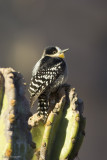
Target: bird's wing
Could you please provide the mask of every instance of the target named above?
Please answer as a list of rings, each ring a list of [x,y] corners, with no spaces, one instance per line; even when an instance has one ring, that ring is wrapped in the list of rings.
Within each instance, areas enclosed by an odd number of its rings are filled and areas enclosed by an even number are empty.
[[[50,87],[51,87],[61,74],[63,74],[65,67],[66,64],[65,63],[62,59],[54,58],[46,57],[42,59],[39,67],[37,66],[38,68],[35,73],[36,73],[35,75],[33,74],[32,76],[30,85],[29,90],[31,96],[30,101],[32,107],[34,103],[41,93],[42,93]],[[34,74],[34,71],[33,72]]]

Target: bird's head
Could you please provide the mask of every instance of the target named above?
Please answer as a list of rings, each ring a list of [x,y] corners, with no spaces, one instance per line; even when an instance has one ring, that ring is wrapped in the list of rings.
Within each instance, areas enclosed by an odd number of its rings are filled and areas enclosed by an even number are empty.
[[[59,47],[55,46],[56,47],[48,47],[44,50],[43,55],[43,56],[47,56],[55,58],[54,57],[64,58],[64,53],[70,49],[65,49],[61,50]]]

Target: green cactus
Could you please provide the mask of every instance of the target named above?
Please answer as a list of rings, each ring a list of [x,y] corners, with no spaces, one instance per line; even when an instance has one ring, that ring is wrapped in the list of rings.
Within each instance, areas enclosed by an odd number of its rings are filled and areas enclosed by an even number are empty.
[[[1,109],[0,118],[0,160],[4,159],[8,160],[13,159],[30,160],[32,157],[32,153],[34,149],[31,147],[35,147],[33,141],[32,143],[32,138],[27,121],[29,117],[31,114],[29,110],[29,106],[27,101],[25,97],[24,98],[25,87],[25,83],[20,73],[16,73],[13,69],[9,68],[5,69],[0,69],[0,111]]]
[[[63,86],[58,92],[53,95],[51,95],[50,100],[49,115],[46,121],[44,121],[44,117],[38,117],[36,113],[31,116],[31,113],[29,108],[29,104],[27,100],[24,95],[26,86],[23,78],[21,74],[16,72],[11,68],[5,69],[0,69],[0,143],[0,160],[4,159],[9,160],[16,160],[16,158],[20,160],[66,160],[64,159],[73,160],[77,156],[85,134],[84,129],[85,131],[85,125],[86,119],[82,116],[83,108],[83,102],[78,98],[76,92],[75,94],[75,89],[71,88],[71,86],[67,85]]]

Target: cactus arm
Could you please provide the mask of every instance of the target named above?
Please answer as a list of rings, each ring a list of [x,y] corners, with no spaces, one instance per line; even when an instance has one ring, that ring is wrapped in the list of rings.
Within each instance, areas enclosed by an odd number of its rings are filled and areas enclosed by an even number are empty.
[[[2,76],[4,80],[5,81],[1,81],[0,79],[0,93],[4,94],[3,95],[1,99],[0,97],[1,110],[0,117],[0,159],[5,159],[7,160],[12,159],[19,158],[22,160],[27,160],[31,159],[34,150],[32,147],[33,142],[32,141],[31,134],[28,128],[27,119],[28,119],[30,115],[29,106],[27,101],[24,95],[25,91],[25,83],[20,73],[16,73],[12,68],[5,68],[7,69],[2,68],[1,70],[0,68],[0,73]]]
[[[65,119],[69,121],[68,122],[66,133],[65,141],[60,153],[59,159],[66,159],[69,155],[73,148],[76,140],[77,132],[78,134],[79,125],[78,121],[75,119],[78,119],[79,115],[78,111],[77,113],[76,111],[74,114],[73,112],[72,118],[70,118],[66,116]],[[63,121],[62,124],[64,123]],[[69,110],[68,111],[69,113]]]
[[[71,160],[75,158],[77,156],[83,141],[85,134],[85,130],[84,132],[86,123],[86,118],[84,118],[81,114],[80,123],[78,134],[77,136],[75,145],[71,153],[70,152],[69,160]]]
[[[84,121],[82,118],[82,103],[79,103],[79,100],[76,93],[75,94],[75,89],[71,89],[70,85],[69,87],[65,92],[63,97],[62,90],[61,93],[62,95],[60,96],[59,101],[55,106],[54,109],[51,110],[45,125],[41,123],[39,123],[35,124],[35,128],[32,124],[32,136],[35,138],[33,139],[36,143],[37,147],[39,151],[38,153],[33,160],[35,159],[38,160],[61,160],[68,159],[73,160],[78,152],[83,139],[83,135],[81,134],[85,125],[84,126]],[[35,118],[34,122],[31,117],[31,123],[33,122],[34,124],[37,120],[38,122],[38,118]],[[39,129],[44,126],[43,131]],[[39,136],[41,135],[41,139]],[[39,133],[40,131],[40,134],[36,134]],[[38,151],[34,152],[37,153],[37,152]]]
[[[53,145],[53,141],[55,140],[56,135],[60,122],[62,116],[62,112],[65,102],[65,97],[62,97],[59,103],[56,104],[55,107],[51,113],[50,113],[45,126],[45,130],[42,142],[41,150],[40,155],[40,160],[44,159],[44,158],[48,160],[48,159],[52,158],[50,156],[52,149]]]
[[[39,158],[40,153],[40,149],[42,144],[43,134],[44,136],[45,125],[43,121],[43,120],[38,118],[37,114],[34,114],[33,116],[29,118],[28,123],[30,125],[31,129],[32,139],[35,144],[36,144],[36,148],[33,155],[32,160],[38,160]]]
[[[65,103],[62,119],[60,125],[60,127],[57,133],[57,134],[54,145],[52,146],[54,146],[51,157],[52,157],[52,160],[54,160],[58,158],[59,156],[59,159],[64,159],[68,158],[69,155],[74,146],[77,133],[78,133],[79,126],[79,122],[78,120],[80,116],[79,112],[76,109],[75,105],[76,105],[74,101],[73,103],[75,96],[73,90],[71,89],[72,90],[68,93],[70,97],[69,100],[67,97],[66,101],[66,105]],[[70,102],[67,101],[71,100],[70,101]]]

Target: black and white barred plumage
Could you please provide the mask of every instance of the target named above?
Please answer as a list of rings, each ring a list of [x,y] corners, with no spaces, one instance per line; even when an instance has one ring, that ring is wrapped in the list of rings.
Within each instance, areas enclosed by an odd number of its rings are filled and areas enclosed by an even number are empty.
[[[30,95],[30,102],[31,108],[34,104],[34,103],[38,97],[38,105],[37,112],[38,110],[38,115],[47,115],[48,105],[49,107],[49,101],[48,101],[50,93],[53,92],[66,81],[67,73],[66,64],[64,60],[64,52],[68,50],[69,49],[63,50],[62,50],[58,47],[48,47],[48,48],[44,50],[42,57],[36,64],[33,69],[31,81],[29,89]]]

